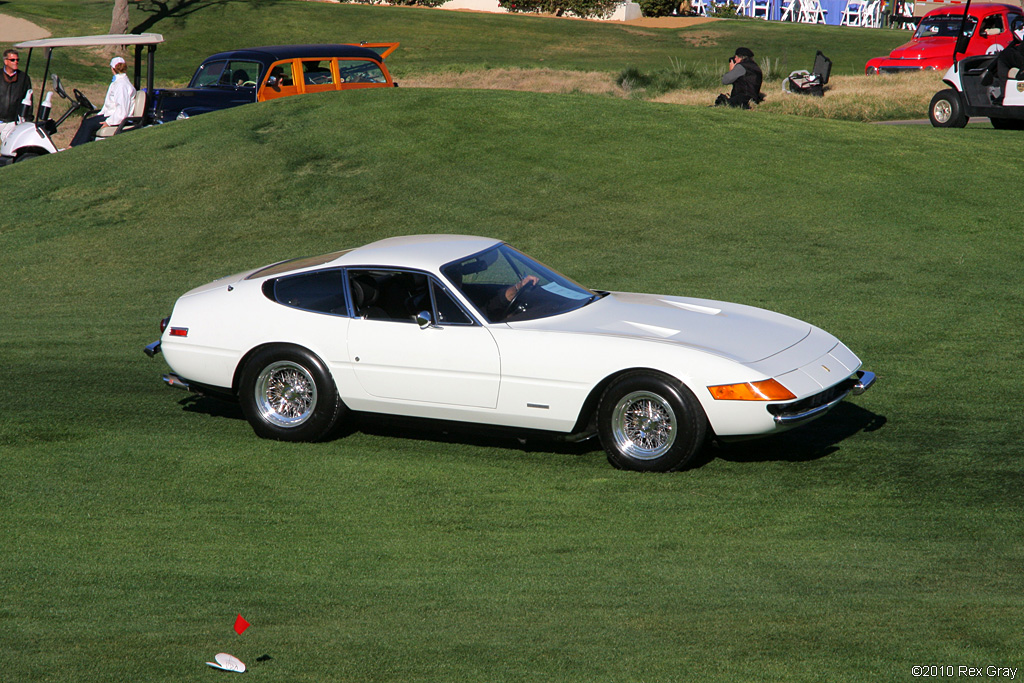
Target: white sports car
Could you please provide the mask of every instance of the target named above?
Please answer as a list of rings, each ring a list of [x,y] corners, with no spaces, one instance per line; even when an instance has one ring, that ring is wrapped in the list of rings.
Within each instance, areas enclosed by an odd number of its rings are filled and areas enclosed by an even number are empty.
[[[145,349],[151,357],[161,350],[173,372],[163,377],[169,385],[236,399],[258,436],[293,441],[322,440],[351,411],[477,423],[583,438],[597,434],[613,466],[644,471],[672,471],[688,466],[711,435],[723,440],[765,435],[799,425],[823,414],[851,393],[860,394],[874,382],[874,374],[860,370],[860,359],[832,335],[805,322],[757,308],[702,299],[588,290],[500,241],[483,237],[424,235],[384,239],[359,248],[274,264],[212,282],[183,294],[161,326],[162,338]]]

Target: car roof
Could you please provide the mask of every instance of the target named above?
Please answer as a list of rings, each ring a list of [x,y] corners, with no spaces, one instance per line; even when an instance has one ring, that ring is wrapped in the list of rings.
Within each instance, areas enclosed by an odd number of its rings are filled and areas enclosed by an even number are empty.
[[[371,49],[355,45],[341,44],[306,44],[304,45],[283,45],[246,48],[217,53],[206,58],[203,62],[228,59],[253,59],[263,61],[275,61],[284,59],[303,58],[358,57],[379,60],[380,56],[377,52]]]
[[[56,38],[48,38],[25,41],[16,44],[15,48],[45,48],[99,46],[130,45],[153,45],[161,43],[165,40],[161,34],[148,33],[140,34],[111,34],[84,36]]]
[[[332,265],[398,266],[428,271],[436,271],[442,266],[453,261],[464,258],[501,244],[502,240],[475,236],[430,234],[394,237],[381,240],[348,251],[334,261]]]
[[[969,15],[974,17],[984,16],[1005,11],[1012,11],[1021,12],[1021,7],[998,3],[971,3]],[[964,13],[964,6],[959,7],[941,7],[928,12],[923,16],[928,17],[940,15],[945,15],[962,16]]]

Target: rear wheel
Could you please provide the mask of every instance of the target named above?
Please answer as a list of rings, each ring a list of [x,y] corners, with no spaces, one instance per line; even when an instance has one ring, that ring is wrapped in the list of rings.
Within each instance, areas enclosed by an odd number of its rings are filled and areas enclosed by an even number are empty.
[[[617,468],[639,471],[665,472],[683,469],[692,462],[699,452],[707,433],[706,417],[699,403],[690,391],[677,380],[650,372],[633,372],[625,375],[613,383],[603,394],[598,409],[598,433],[610,463]]]
[[[275,346],[260,350],[246,363],[239,381],[239,398],[243,413],[257,435],[266,438],[288,441],[317,441],[327,436],[344,409],[334,383],[322,361],[306,349],[290,346]]]
[[[961,128],[967,125],[968,118],[964,113],[963,103],[960,94],[951,88],[938,92],[933,98],[929,107],[929,119],[934,127],[950,127]]]

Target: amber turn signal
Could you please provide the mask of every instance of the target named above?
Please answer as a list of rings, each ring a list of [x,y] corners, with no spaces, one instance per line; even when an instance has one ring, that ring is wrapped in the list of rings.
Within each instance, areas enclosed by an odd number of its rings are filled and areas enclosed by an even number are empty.
[[[717,400],[775,401],[796,399],[796,396],[774,379],[762,380],[764,381],[724,385],[710,386],[708,388],[713,397]]]

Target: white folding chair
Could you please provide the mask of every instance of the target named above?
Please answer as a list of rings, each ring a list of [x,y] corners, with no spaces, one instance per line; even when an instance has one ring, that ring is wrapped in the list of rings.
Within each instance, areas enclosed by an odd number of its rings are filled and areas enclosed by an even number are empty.
[[[752,0],[751,16],[755,18],[763,18],[761,19],[769,20],[771,16],[772,6],[772,0]]]
[[[710,2],[705,0],[695,0],[692,4],[692,8],[693,12],[697,15],[703,16],[707,16],[710,8]]]
[[[860,27],[879,28],[881,24],[881,4],[880,0],[873,0],[867,2],[862,10]]]
[[[781,11],[780,21],[788,21],[793,22],[798,20],[800,8],[800,0],[780,0],[782,12]]]
[[[864,4],[862,0],[847,0],[846,4],[841,17],[840,25],[845,26],[861,26],[862,19],[864,12]]]
[[[800,7],[799,21],[802,23],[825,23],[826,11],[822,8],[819,0],[802,0]]]

